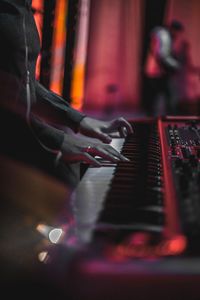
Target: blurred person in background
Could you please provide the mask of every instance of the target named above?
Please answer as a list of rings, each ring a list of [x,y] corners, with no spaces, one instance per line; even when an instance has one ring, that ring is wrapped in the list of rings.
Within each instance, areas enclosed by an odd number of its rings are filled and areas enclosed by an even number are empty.
[[[164,105],[161,114],[173,115],[177,113],[176,109],[177,105],[177,92],[175,84],[173,79],[176,74],[180,71],[182,62],[180,57],[179,57],[178,53],[175,53],[174,44],[178,43],[181,38],[184,31],[184,27],[182,23],[174,19],[168,26],[159,26],[154,28],[151,33],[150,39],[150,43],[145,63],[144,70],[144,105],[145,111],[148,116],[154,116],[160,114],[159,107],[161,99],[163,99]]]

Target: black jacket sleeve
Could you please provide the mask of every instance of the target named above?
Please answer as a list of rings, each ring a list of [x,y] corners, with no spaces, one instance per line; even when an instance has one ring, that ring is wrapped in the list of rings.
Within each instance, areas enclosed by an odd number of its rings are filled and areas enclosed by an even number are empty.
[[[36,62],[40,49],[39,37],[34,18],[31,9],[31,0],[0,0],[0,33],[1,37],[0,56],[0,73],[9,75],[0,84],[0,104],[5,101],[9,103],[13,111],[20,112],[25,117],[26,110],[28,101],[26,88],[27,74],[29,70],[30,93],[31,111],[31,117],[33,129],[40,140],[49,147],[55,149],[60,147],[64,138],[64,131],[57,129],[59,126],[68,127],[77,132],[81,121],[84,117],[84,115],[75,110],[61,97],[42,86],[35,78],[35,68]],[[15,86],[10,82],[10,78],[17,78]],[[28,67],[26,63],[26,45],[28,49]],[[26,35],[26,44],[25,42]]]
[[[32,115],[31,122],[31,126],[36,138],[41,144],[50,149],[55,150],[60,150],[64,139],[64,132],[52,126],[33,116]]]
[[[36,99],[37,99],[36,104],[34,109],[39,115],[45,119],[54,122],[52,123],[57,123],[58,125],[67,126],[74,130],[76,132],[78,131],[79,125],[81,121],[85,116],[85,115],[72,108],[64,99],[55,93],[47,89],[37,81],[35,81],[35,85]]]

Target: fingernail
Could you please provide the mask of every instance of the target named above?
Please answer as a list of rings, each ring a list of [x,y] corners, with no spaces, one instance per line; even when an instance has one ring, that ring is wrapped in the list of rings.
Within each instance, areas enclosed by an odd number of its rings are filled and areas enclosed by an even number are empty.
[[[131,160],[125,157],[124,158],[125,161],[129,161]]]

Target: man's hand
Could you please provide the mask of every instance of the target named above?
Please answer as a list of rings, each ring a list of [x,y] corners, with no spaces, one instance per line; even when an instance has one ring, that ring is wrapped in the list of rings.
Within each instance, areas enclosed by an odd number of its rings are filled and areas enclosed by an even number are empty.
[[[66,134],[65,134],[63,143],[61,149],[61,153],[62,151],[64,161],[71,163],[76,162],[83,162],[94,165],[95,166],[100,168],[101,164],[96,158],[95,160],[95,156],[98,156],[108,161],[116,163],[120,161],[130,161],[111,146],[100,142],[88,142],[86,139]]]
[[[121,117],[110,121],[102,121],[94,119],[89,117],[84,117],[80,124],[80,133],[87,136],[99,139],[103,142],[105,143],[109,143],[113,140],[112,139],[110,135],[117,132],[119,133],[121,137],[125,137],[128,135],[133,133],[133,131],[132,127],[128,121]]]

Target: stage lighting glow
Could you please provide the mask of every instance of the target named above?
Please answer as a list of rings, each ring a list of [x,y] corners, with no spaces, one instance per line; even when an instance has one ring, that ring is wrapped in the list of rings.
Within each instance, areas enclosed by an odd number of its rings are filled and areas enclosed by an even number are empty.
[[[48,255],[48,252],[44,251],[42,253],[41,251],[38,255],[38,258],[40,262],[45,262],[46,259]]]
[[[63,230],[60,228],[56,228],[52,229],[49,233],[49,240],[53,243],[55,244],[58,243],[63,233]]]

